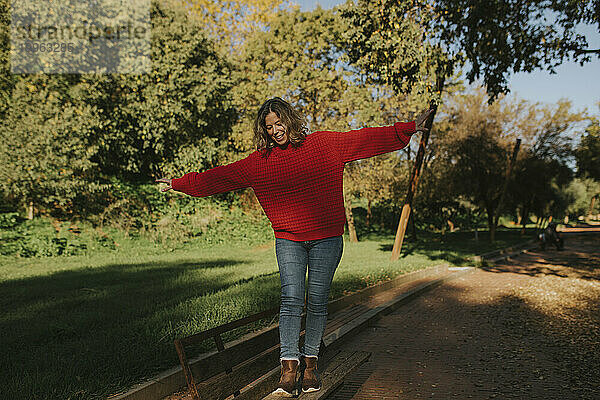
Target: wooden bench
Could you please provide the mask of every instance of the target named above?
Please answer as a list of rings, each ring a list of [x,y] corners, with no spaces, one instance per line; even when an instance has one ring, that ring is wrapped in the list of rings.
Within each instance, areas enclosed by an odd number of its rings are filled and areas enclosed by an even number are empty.
[[[174,341],[186,380],[189,392],[193,400],[224,400],[232,395],[238,400],[259,400],[269,395],[276,387],[279,380],[281,368],[279,360],[280,350],[278,324],[274,324],[229,343],[225,346],[221,338],[222,334],[245,325],[277,314],[279,310],[272,309]],[[343,378],[368,359],[371,353],[361,352],[342,353],[332,345],[329,352],[322,341],[319,354],[322,383],[322,389],[317,392],[300,394],[305,399],[319,399],[330,393],[342,384]],[[206,353],[192,364],[186,355],[185,346],[199,343],[213,338],[218,350]],[[302,315],[300,347],[304,341],[305,311]]]
[[[277,307],[174,341],[189,392],[194,400],[224,400],[232,395],[238,400],[259,400],[270,394],[277,386],[281,368],[279,360],[280,349],[278,323],[271,323],[261,330],[247,334],[240,338],[225,344],[222,339],[223,334],[261,320],[274,319],[280,311]],[[344,340],[352,333],[367,325],[371,317],[382,312],[387,306],[370,309],[360,303],[373,296],[404,284],[433,276],[447,269],[447,265],[443,264],[432,268],[407,274],[393,280],[362,290],[329,303],[328,310],[330,316],[336,315],[336,320],[328,320],[328,328],[320,346],[319,365],[323,381],[323,389],[317,392],[300,395],[307,400],[327,395],[343,382],[343,377],[367,359],[370,354],[362,352],[356,352],[349,354],[339,353],[339,349]],[[214,340],[217,349],[203,354],[195,359],[189,359],[186,353],[186,346],[199,344],[210,339]],[[303,345],[306,311],[302,315],[300,340],[299,345]],[[405,295],[422,289],[416,287]]]

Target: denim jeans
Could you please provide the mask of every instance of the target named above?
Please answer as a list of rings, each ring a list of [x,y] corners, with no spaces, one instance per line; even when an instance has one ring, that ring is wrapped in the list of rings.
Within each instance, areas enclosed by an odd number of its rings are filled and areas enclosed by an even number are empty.
[[[340,261],[343,250],[343,239],[341,235],[327,238],[305,241],[294,241],[286,239],[276,238],[276,255],[280,273],[281,287],[281,301],[279,319],[279,327],[281,348],[280,353],[280,359],[292,359],[299,360],[300,355],[311,356],[318,356],[319,348],[324,331],[328,314],[327,310],[330,287],[336,269]],[[308,296],[304,346],[300,354],[299,350],[299,338],[301,323],[301,315],[305,301],[305,279],[308,266]]]

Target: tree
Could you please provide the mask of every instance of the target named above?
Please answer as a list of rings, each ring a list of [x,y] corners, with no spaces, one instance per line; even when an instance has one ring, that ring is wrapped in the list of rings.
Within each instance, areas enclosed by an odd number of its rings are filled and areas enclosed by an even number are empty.
[[[55,209],[72,210],[76,198],[105,188],[98,180],[96,165],[90,158],[96,148],[88,143],[97,126],[101,124],[93,107],[77,101],[64,79],[45,75],[34,76],[18,79],[12,91],[6,117],[0,127],[0,188],[11,202],[20,207],[26,207],[28,218],[34,218],[34,209],[50,212]]]
[[[444,49],[425,40],[426,33],[424,29],[431,17],[431,13],[422,13],[413,1],[373,2],[360,0],[356,6],[350,0],[342,9],[342,14],[348,21],[350,28],[346,34],[350,59],[357,67],[365,71],[370,80],[377,83],[385,83],[398,93],[407,93],[413,91],[424,96],[431,105],[433,112],[425,123],[426,128],[431,129],[437,107],[446,79],[453,74],[454,60],[446,56]],[[394,260],[399,257],[406,228],[411,211],[411,206],[419,179],[422,162],[429,137],[429,131],[422,132],[421,139],[396,235],[390,259]]]
[[[290,5],[288,1],[284,0],[236,0],[224,2],[211,0],[192,0],[183,2],[191,11],[195,21],[208,30],[209,36],[218,43],[223,44],[226,50],[237,50],[244,41],[254,32],[258,30],[265,30],[279,10],[288,10]]]
[[[0,91],[9,100],[0,129],[0,154],[3,192],[16,204],[33,204],[37,207],[60,208],[65,212],[73,212],[78,195],[99,191],[112,176],[133,181],[146,181],[159,174],[165,163],[174,159],[182,146],[198,145],[215,146],[226,139],[236,113],[229,99],[229,90],[233,84],[229,64],[218,55],[214,45],[189,18],[185,9],[172,1],[154,1],[150,7],[153,29],[153,70],[147,75],[74,75],[20,74],[10,75],[8,89]],[[214,155],[213,148],[203,148],[203,154],[207,167]],[[91,206],[81,199],[81,207]]]
[[[519,102],[503,99],[489,106],[487,97],[481,88],[472,94],[457,96],[446,109],[448,121],[453,127],[452,134],[444,138],[444,152],[440,156],[448,159],[450,164],[446,179],[451,181],[457,195],[465,196],[487,214],[491,242],[495,237],[495,232],[498,220],[499,205],[503,194],[503,188],[509,172],[514,143],[519,133],[514,122],[518,114]]]
[[[589,124],[581,138],[580,142],[577,147],[575,152],[575,156],[577,164],[577,174],[581,177],[588,176],[600,182],[600,123],[598,118],[591,117]]]
[[[401,208],[402,192],[406,190],[409,172],[411,154],[415,152],[415,141],[411,141],[407,147],[401,151],[385,154],[351,163],[346,166],[344,186],[356,196],[365,200],[367,208],[366,223],[370,225],[373,207],[397,209]],[[424,108],[422,97],[417,94],[412,93],[407,96],[403,94],[395,95],[393,91],[383,85],[372,85],[364,103],[357,104],[360,108],[354,112],[357,126],[391,125],[400,120],[412,120],[418,112]]]
[[[585,39],[575,34],[573,21],[600,23],[598,1],[578,2],[546,2],[510,0],[491,4],[487,1],[442,0],[433,2],[422,0],[384,0],[377,2],[359,0],[356,5],[353,1],[347,2],[343,14],[349,21],[350,28],[347,34],[351,59],[358,66],[365,69],[375,81],[384,81],[392,85],[395,90],[402,91],[414,85],[424,94],[430,93],[434,106],[441,95],[446,78],[453,75],[454,68],[467,59],[472,67],[467,76],[471,82],[482,77],[489,95],[489,102],[493,102],[499,94],[507,92],[507,76],[513,72],[547,68],[551,70],[570,54],[583,63],[590,60],[590,54],[599,54],[600,50],[587,50]],[[397,258],[418,180],[421,160],[424,155],[429,135],[424,134],[411,181],[391,259]],[[559,29],[541,18],[546,11],[558,13]],[[433,115],[427,125],[431,126]]]
[[[600,182],[590,178],[575,178],[564,187],[563,191],[567,204],[566,211],[567,215],[577,217],[583,215],[591,215],[596,212],[598,212],[599,206],[598,201],[594,201],[600,196]]]
[[[231,64],[219,55],[215,43],[208,39],[202,27],[195,25],[184,8],[175,1],[160,2],[154,1],[151,6],[152,32],[152,72],[142,75],[113,75],[103,79],[85,76],[82,91],[85,102],[96,106],[102,121],[107,122],[97,134],[98,150],[93,158],[99,165],[104,174],[132,181],[146,181],[160,174],[165,162],[172,160],[176,157],[181,147],[202,143],[208,146],[227,140],[228,134],[235,119],[235,110],[230,98],[230,90],[234,83],[231,74]],[[212,148],[199,148],[206,160],[212,152]]]
[[[428,23],[427,31],[432,33],[431,40],[441,45],[449,51],[449,55],[470,62],[467,77],[471,83],[478,79],[482,79],[492,102],[499,94],[508,92],[508,79],[511,74],[517,72],[530,72],[537,69],[545,69],[551,72],[566,59],[572,59],[583,64],[600,55],[600,49],[590,49],[586,38],[576,32],[577,24],[582,23],[593,24],[600,29],[600,2],[596,0],[562,1],[556,0],[541,1],[537,0],[511,0],[492,2],[484,0],[436,0],[429,9],[429,2],[418,1],[415,6],[432,17],[425,19]]]
[[[572,178],[572,172],[570,166],[573,160],[573,132],[577,130],[583,118],[583,113],[575,113],[571,111],[571,105],[569,101],[561,100],[554,105],[542,106],[530,105],[526,114],[520,120],[518,127],[523,136],[524,144],[524,149],[517,163],[515,176],[510,187],[510,192],[512,199],[508,200],[511,207],[519,209],[520,218],[523,224],[522,235],[525,230],[525,225],[531,212],[535,213],[541,219],[553,213],[563,214],[565,205],[561,190]]]

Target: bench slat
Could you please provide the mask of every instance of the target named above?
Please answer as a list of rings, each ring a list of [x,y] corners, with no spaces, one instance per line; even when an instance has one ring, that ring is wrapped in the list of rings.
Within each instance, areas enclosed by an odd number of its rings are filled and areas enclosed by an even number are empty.
[[[219,352],[214,352],[202,359],[190,361],[190,367],[196,382],[201,382],[206,380],[225,371],[233,366],[239,364],[269,348],[279,343],[279,334],[277,326],[273,326],[251,337],[233,344],[229,344],[230,346]]]
[[[235,392],[245,387],[250,382],[267,373],[271,370],[273,365],[277,365],[279,361],[279,344],[271,348],[234,367],[232,372],[228,374],[224,372],[198,384],[196,387],[199,394],[199,398],[203,400],[221,400],[225,399]]]

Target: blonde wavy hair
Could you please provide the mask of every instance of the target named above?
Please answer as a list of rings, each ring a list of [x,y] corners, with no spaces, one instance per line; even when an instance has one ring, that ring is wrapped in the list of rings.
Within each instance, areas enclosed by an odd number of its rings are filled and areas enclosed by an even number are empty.
[[[291,145],[295,147],[301,146],[309,132],[307,122],[303,115],[295,109],[287,102],[279,97],[275,97],[266,101],[260,108],[254,123],[253,132],[254,130],[254,143],[257,150],[263,150],[263,156],[266,157],[277,144],[267,133],[265,118],[272,111],[279,117],[286,129]]]

